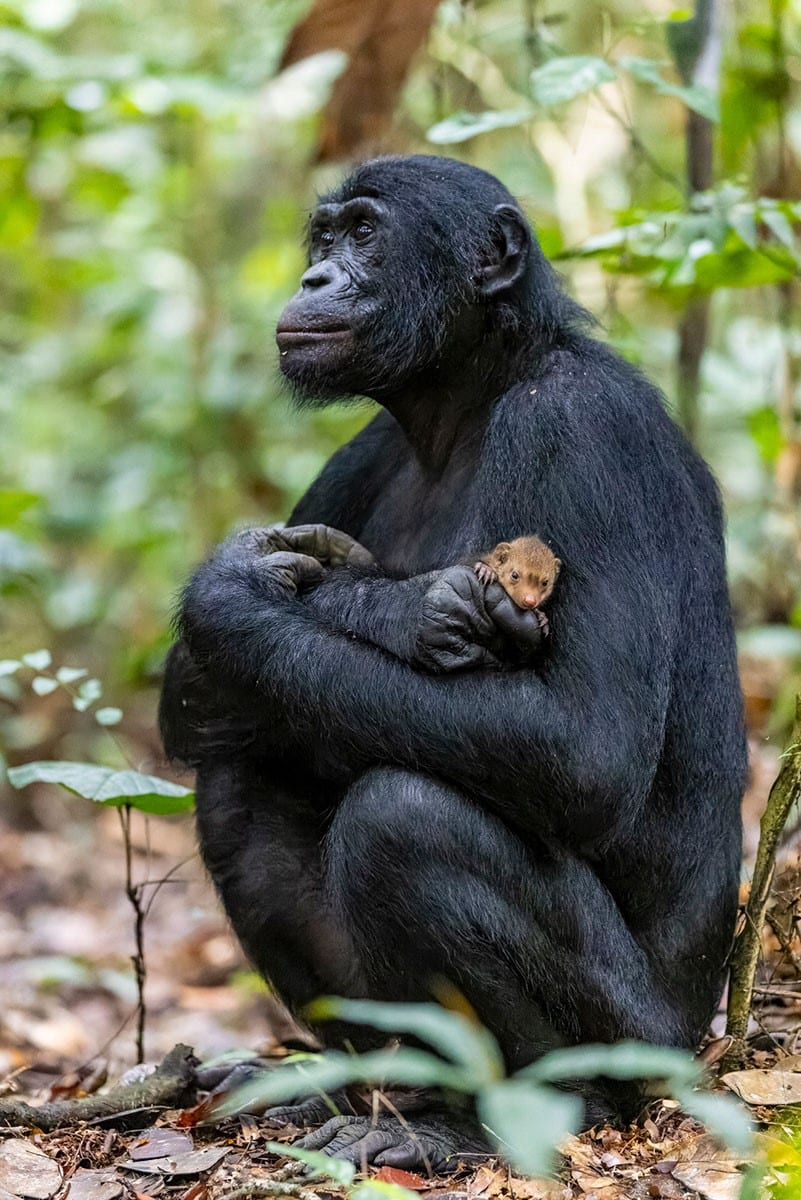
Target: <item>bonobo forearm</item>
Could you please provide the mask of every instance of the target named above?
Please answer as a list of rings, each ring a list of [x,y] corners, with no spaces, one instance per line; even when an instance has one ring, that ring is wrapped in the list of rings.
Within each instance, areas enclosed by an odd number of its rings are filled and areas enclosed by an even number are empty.
[[[407,664],[413,662],[423,599],[438,572],[434,571],[402,581],[371,574],[359,573],[348,568],[339,568],[329,572],[325,579],[310,592],[303,594],[300,599],[305,611],[316,616],[330,628],[381,648]]]

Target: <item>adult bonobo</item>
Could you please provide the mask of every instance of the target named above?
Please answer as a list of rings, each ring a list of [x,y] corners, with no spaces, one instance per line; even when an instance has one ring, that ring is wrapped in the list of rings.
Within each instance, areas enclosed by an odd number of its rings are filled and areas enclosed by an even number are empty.
[[[383,410],[329,462],[289,518],[301,531],[249,531],[225,541],[198,570],[183,596],[179,641],[169,659],[161,715],[166,751],[195,766],[201,849],[234,927],[252,960],[294,1008],[320,993],[422,1001],[445,979],[465,996],[498,1039],[512,1069],[563,1044],[633,1038],[690,1048],[701,1038],[719,997],[734,921],[740,848],[739,805],[745,774],[744,738],[717,492],[708,470],[663,410],[659,394],[636,370],[586,334],[587,315],[564,295],[514,199],[492,175],[449,159],[425,156],[368,161],[319,205],[310,222],[308,269],[278,325],[281,368],[305,403],[324,404],[347,394],[373,397]],[[564,563],[546,651],[535,664],[495,670],[513,605],[496,584],[484,589],[469,564],[499,541],[539,533]],[[414,1137],[392,1116],[339,1118],[311,1137],[326,1150],[411,1168],[476,1144],[463,1124],[433,1108],[409,1117]],[[610,1085],[587,1093],[587,1122],[610,1114],[616,1099]]]

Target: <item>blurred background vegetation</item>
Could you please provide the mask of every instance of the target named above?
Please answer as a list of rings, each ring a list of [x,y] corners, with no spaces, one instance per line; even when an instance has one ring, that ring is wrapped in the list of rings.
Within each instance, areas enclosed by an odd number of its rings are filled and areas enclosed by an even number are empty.
[[[602,334],[655,378],[720,479],[728,514],[729,559],[752,734],[781,743],[801,673],[801,325],[797,306],[801,180],[801,0],[701,0],[697,13],[672,10],[670,0],[566,4],[564,0],[330,1],[311,10],[300,0],[3,0],[0,38],[0,515],[0,660],[49,646],[55,664],[83,667],[103,681],[104,701],[126,711],[119,735],[130,761],[146,770],[161,766],[154,728],[155,698],[175,594],[193,564],[236,523],[262,524],[283,518],[333,450],[370,417],[368,405],[303,414],[291,411],[277,376],[273,326],[303,267],[302,229],[314,197],[352,158],[376,150],[453,153],[497,174],[520,199],[577,297],[601,319]],[[9,763],[55,758],[118,761],[108,735],[60,689],[40,695],[20,671],[0,676],[0,750]],[[41,819],[22,793],[13,799],[17,819]]]

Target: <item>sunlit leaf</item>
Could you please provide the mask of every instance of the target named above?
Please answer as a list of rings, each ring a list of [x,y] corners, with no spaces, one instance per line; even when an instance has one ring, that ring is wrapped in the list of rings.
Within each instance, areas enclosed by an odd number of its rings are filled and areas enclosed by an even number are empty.
[[[533,71],[530,78],[531,95],[539,105],[548,106],[564,103],[616,79],[616,70],[602,58],[579,55],[553,58]]]
[[[356,1167],[351,1163],[313,1151],[307,1150],[295,1145],[267,1141],[267,1149],[274,1154],[295,1159],[310,1168],[309,1175],[312,1179],[323,1177],[332,1179],[343,1187],[349,1187],[356,1175]]]
[[[108,727],[117,725],[122,719],[124,714],[122,710],[116,707],[104,707],[95,711],[94,718],[99,725]]]
[[[534,1175],[547,1175],[554,1167],[557,1145],[564,1136],[579,1129],[583,1113],[583,1102],[578,1096],[518,1079],[499,1082],[484,1090],[478,1098],[479,1118],[492,1134],[502,1154],[520,1171]]]
[[[56,677],[59,683],[67,685],[83,678],[89,674],[86,668],[76,668],[65,666],[61,666],[56,672]]]
[[[694,1082],[699,1076],[700,1070],[692,1055],[685,1051],[632,1041],[625,1041],[614,1044],[589,1044],[552,1051],[518,1073],[518,1078],[531,1078],[543,1082],[556,1082],[574,1079],[587,1079],[602,1076],[624,1080],[650,1078],[665,1078],[685,1082]]]
[[[335,1018],[359,1024],[367,1024],[390,1033],[409,1033],[429,1044],[454,1062],[463,1066],[474,1075],[477,1083],[501,1078],[504,1073],[503,1062],[495,1039],[484,1027],[464,1015],[433,1004],[397,1004],[326,997],[312,1002],[307,1009],[309,1016],[316,1021]]]
[[[0,660],[0,677],[12,675],[22,667],[22,663],[20,661],[11,659]]]
[[[190,811],[194,803],[194,794],[191,790],[172,782],[131,770],[116,770],[91,764],[53,761],[40,761],[9,769],[8,778],[14,787],[21,788],[35,782],[59,785],[72,793],[101,804],[112,806],[127,804],[144,812],[163,815]]]
[[[498,129],[518,126],[531,120],[535,115],[529,108],[505,111],[492,111],[476,113],[458,112],[431,127],[426,135],[428,141],[435,144],[453,144],[467,140],[475,136]]]
[[[685,86],[672,83],[664,78],[661,72],[663,64],[649,59],[633,56],[624,56],[619,61],[618,65],[629,72],[639,82],[652,86],[660,94],[673,96],[683,101],[685,105],[713,122],[719,122],[720,118],[718,99],[709,89],[696,85]]]

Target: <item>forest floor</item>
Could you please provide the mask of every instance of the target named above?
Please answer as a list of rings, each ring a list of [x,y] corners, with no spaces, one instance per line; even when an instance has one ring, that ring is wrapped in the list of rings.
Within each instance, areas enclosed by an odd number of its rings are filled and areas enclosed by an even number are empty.
[[[24,831],[0,825],[0,1078],[3,1096],[39,1102],[78,1096],[114,1080],[135,1063],[135,993],[131,964],[134,919],[124,892],[124,848],[115,811],[86,812],[80,801],[49,802],[38,828]],[[291,1021],[250,972],[225,922],[195,852],[191,819],[134,819],[135,877],[150,881],[143,895],[152,902],[146,923],[147,1002],[146,1059],[157,1063],[177,1043],[188,1043],[203,1060],[236,1047],[279,1057],[293,1030]],[[193,1126],[180,1111],[165,1111],[145,1133],[121,1133],[105,1126],[84,1125],[48,1134],[10,1128],[0,1146],[0,1199],[80,1200],[220,1200],[242,1187],[285,1178],[286,1162],[266,1148],[269,1140],[288,1140],[288,1131],[268,1128],[251,1116],[216,1127]],[[377,1178],[401,1184],[424,1196],[473,1200],[497,1196],[515,1200],[694,1198],[736,1200],[744,1165],[669,1101],[655,1101],[639,1123],[624,1131],[604,1127],[565,1141],[560,1176],[552,1181],[523,1180],[496,1163],[467,1165],[449,1179],[426,1179],[384,1169]],[[741,1077],[740,1093],[751,1105],[768,1152],[801,1111],[775,1102],[784,1096],[801,1104],[801,860],[797,835],[784,847],[753,1015],[751,1075]],[[747,860],[755,852],[759,816],[778,762],[775,750],[752,744],[752,783],[744,805]],[[306,1181],[286,1185],[309,1200],[345,1194],[334,1182]],[[725,1017],[719,1013],[712,1034],[721,1035]]]

